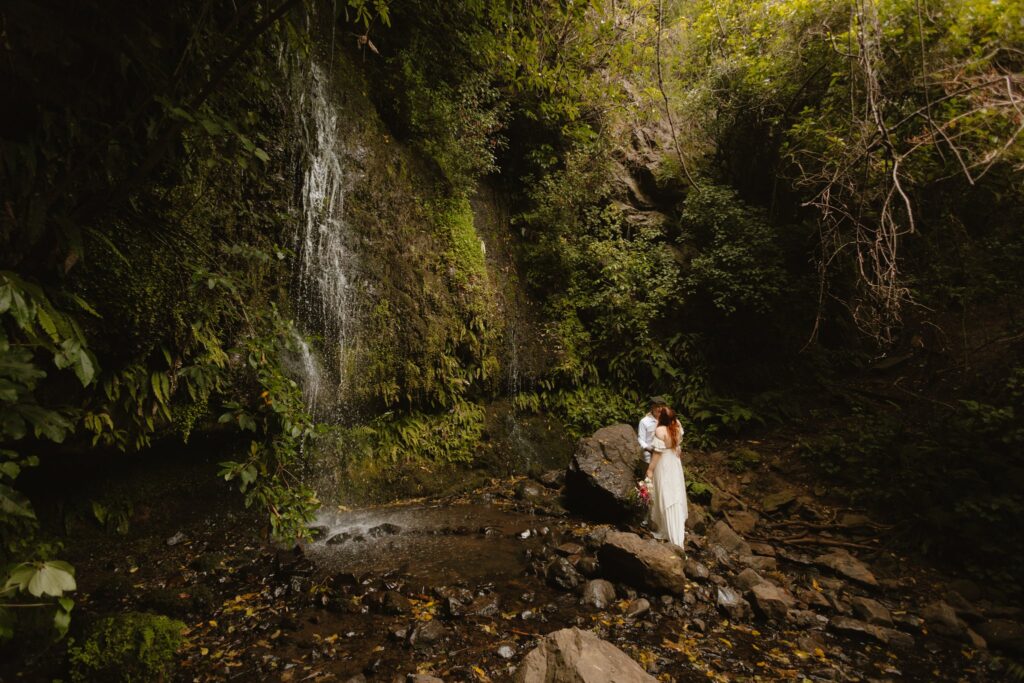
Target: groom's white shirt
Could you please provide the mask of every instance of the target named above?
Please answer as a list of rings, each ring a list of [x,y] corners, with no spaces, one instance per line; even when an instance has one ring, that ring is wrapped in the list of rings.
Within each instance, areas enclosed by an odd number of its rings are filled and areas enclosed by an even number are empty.
[[[643,450],[643,457],[645,462],[649,463],[651,459],[651,454],[647,449],[653,448],[652,443],[658,422],[657,418],[649,413],[640,420],[638,427],[638,442]]]

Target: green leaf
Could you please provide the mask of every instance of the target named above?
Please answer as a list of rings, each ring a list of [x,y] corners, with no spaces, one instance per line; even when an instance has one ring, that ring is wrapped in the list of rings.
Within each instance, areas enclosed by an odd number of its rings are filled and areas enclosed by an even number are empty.
[[[66,634],[70,624],[71,618],[69,612],[61,609],[55,610],[54,619],[54,627],[58,635],[58,640],[63,638]]]
[[[0,411],[0,434],[12,440],[17,441],[24,437],[26,433],[26,423],[22,416],[11,410]]]
[[[21,563],[12,569],[8,578],[3,587],[3,592],[5,593],[11,590],[24,591],[36,572],[36,566],[30,563]]]
[[[67,562],[49,561],[42,565],[28,583],[28,592],[32,595],[38,597],[45,595],[56,597],[62,596],[64,592],[75,590],[77,586],[73,574],[73,570]]]
[[[21,468],[17,463],[11,462],[0,463],[0,473],[14,480],[20,474]]]
[[[51,317],[44,307],[40,307],[38,310],[38,320],[40,325],[49,336],[54,343],[59,343],[60,339],[56,325]]]
[[[95,365],[92,354],[87,349],[81,348],[78,354],[74,370],[83,387],[87,386],[91,383],[95,376]]]
[[[260,148],[255,148],[252,153],[259,159],[264,162],[269,162],[270,158],[269,154]]]
[[[21,493],[4,484],[0,484],[0,514],[5,515],[30,519],[35,519],[36,517],[29,500]]]

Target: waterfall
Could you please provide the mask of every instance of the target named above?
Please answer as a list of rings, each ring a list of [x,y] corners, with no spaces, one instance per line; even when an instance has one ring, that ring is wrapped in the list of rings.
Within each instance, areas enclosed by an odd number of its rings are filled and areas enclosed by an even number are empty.
[[[323,360],[324,377],[311,349],[304,343],[300,346],[302,358],[297,359],[307,403],[318,418],[329,417],[344,399],[348,376],[348,365],[354,343],[356,258],[349,242],[349,231],[344,218],[345,176],[342,162],[344,146],[339,134],[340,115],[331,95],[329,74],[313,61],[304,78],[297,85],[299,123],[303,134],[303,161],[301,195],[301,217],[296,226],[293,245],[296,255],[294,292],[297,317],[302,332],[318,339],[318,351]]]

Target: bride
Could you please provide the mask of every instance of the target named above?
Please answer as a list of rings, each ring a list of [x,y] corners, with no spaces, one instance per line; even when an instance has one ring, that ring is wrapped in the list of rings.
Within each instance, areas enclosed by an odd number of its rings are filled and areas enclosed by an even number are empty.
[[[672,408],[665,407],[660,415],[652,444],[655,450],[646,474],[653,480],[653,499],[651,503],[651,519],[654,524],[656,539],[668,539],[673,544],[683,547],[687,512],[687,504],[684,475],[682,466],[680,445],[683,429]]]

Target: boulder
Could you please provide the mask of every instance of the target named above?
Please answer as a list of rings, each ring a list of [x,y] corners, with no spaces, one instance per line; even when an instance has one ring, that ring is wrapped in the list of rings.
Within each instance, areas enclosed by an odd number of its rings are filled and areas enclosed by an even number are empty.
[[[743,592],[750,592],[754,586],[767,582],[757,571],[751,568],[747,568],[738,574],[732,583]]]
[[[797,598],[804,603],[811,607],[822,609],[830,609],[832,605],[826,597],[819,591],[812,589],[804,589],[797,592]]]
[[[847,578],[872,586],[878,586],[878,581],[865,564],[843,549],[837,549],[829,553],[818,556],[814,560],[815,564],[826,567]]]
[[[645,614],[650,610],[650,602],[644,598],[639,598],[631,601],[626,611],[626,616],[632,618],[636,618]]]
[[[953,607],[942,601],[937,601],[925,607],[921,612],[921,616],[927,624],[930,631],[936,634],[965,641],[967,634],[967,626],[957,615]]]
[[[441,640],[447,636],[448,632],[446,628],[437,620],[431,620],[417,625],[412,631],[409,636],[409,644],[416,648],[427,647]]]
[[[579,587],[583,580],[583,578],[571,563],[565,557],[556,557],[545,567],[545,577],[549,584],[567,591],[572,591]]]
[[[874,625],[848,617],[838,616],[831,619],[829,623],[830,628],[839,633],[857,637],[875,640],[885,645],[900,648],[909,648],[914,646],[914,638],[906,633],[892,629]]]
[[[871,624],[889,627],[893,625],[892,617],[890,611],[880,603],[872,599],[858,596],[851,599],[851,605],[855,614],[861,619]]]
[[[546,488],[538,482],[533,481],[529,479],[524,479],[517,483],[514,489],[514,493],[516,498],[521,501],[534,503],[539,502],[544,502],[550,494]]]
[[[685,525],[686,531],[701,534],[705,533],[708,525],[708,516],[704,509],[704,507],[691,501],[688,505],[688,512]]]
[[[545,683],[552,681],[587,683],[606,683],[611,680],[620,683],[653,683],[657,680],[650,675],[625,653],[592,633],[576,628],[568,628],[548,634],[540,641],[537,647],[524,657],[515,674],[516,683]]]
[[[737,558],[737,562],[741,565],[747,567],[760,571],[773,571],[777,570],[777,560],[773,557],[757,555],[745,555]]]
[[[396,591],[386,591],[383,596],[381,602],[381,611],[386,614],[395,615],[402,615],[410,613],[412,608],[411,602],[404,596]]]
[[[787,490],[765,496],[762,500],[762,509],[767,513],[771,513],[787,506],[795,501],[797,497],[795,492]]]
[[[708,580],[710,576],[710,572],[704,564],[692,559],[686,559],[684,562],[684,572],[686,577],[692,580],[704,582]]]
[[[581,604],[588,605],[600,609],[604,609],[614,601],[616,596],[614,587],[609,581],[602,579],[595,579],[590,581],[585,585],[581,600]]]
[[[752,610],[750,604],[735,590],[727,586],[718,587],[716,603],[719,609],[725,613],[732,621],[740,621],[748,619],[752,616]]]
[[[591,436],[580,439],[566,473],[566,487],[569,504],[583,513],[594,518],[615,520],[624,518],[632,514],[632,507],[628,501],[628,496],[635,486],[635,469],[642,457],[635,430],[629,425],[619,424],[600,429]]]
[[[633,533],[610,531],[606,534],[603,543],[598,552],[598,559],[605,574],[614,579],[629,584],[648,588],[658,592],[683,594],[685,585],[684,560],[667,544],[652,540],[646,540]]]
[[[754,604],[762,615],[768,618],[782,621],[786,619],[790,609],[794,604],[794,600],[788,592],[779,587],[767,582],[754,585],[751,589]]]
[[[759,520],[759,516],[753,512],[740,510],[732,512],[727,514],[727,519],[731,527],[739,534],[751,534],[754,530]]]
[[[736,532],[723,521],[717,521],[708,534],[708,538],[709,542],[720,546],[730,553],[735,555],[746,556],[752,555],[750,547],[743,538],[739,536]]]
[[[500,597],[498,593],[486,593],[475,597],[469,605],[465,608],[465,613],[470,615],[493,618],[499,614],[500,610]]]
[[[1024,627],[1020,623],[1005,619],[993,619],[976,624],[976,630],[990,646],[1019,655],[1024,655]]]
[[[367,530],[366,535],[372,538],[379,538],[384,536],[393,535],[400,533],[402,529],[397,525],[390,523],[383,523]]]

